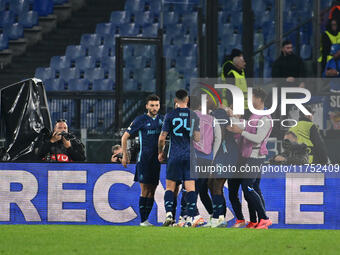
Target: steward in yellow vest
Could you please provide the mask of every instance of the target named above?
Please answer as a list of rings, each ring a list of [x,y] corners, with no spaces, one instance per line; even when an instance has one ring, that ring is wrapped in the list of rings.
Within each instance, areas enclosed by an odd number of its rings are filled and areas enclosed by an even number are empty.
[[[302,116],[295,127],[290,127],[289,131],[294,133],[297,137],[297,142],[300,144],[304,144],[308,146],[309,152],[309,163],[320,164],[328,164],[328,158],[326,150],[326,147],[317,127],[312,121],[312,115],[308,116]]]
[[[330,20],[322,37],[321,45],[320,49],[321,53],[321,57],[317,60],[322,63],[322,70],[324,70],[326,63],[334,57],[331,54],[331,49],[332,45],[336,44],[340,44],[340,34],[338,25],[336,19],[331,19],[333,20]]]
[[[221,79],[229,84],[232,84],[240,88],[244,95],[244,108],[246,112],[248,109],[248,105],[247,94],[248,90],[247,83],[244,70],[246,66],[246,63],[243,57],[242,51],[238,49],[233,49],[231,53],[226,62],[222,65]],[[226,89],[222,89],[222,101],[223,105],[228,107],[233,104],[232,100],[232,96],[230,91]]]

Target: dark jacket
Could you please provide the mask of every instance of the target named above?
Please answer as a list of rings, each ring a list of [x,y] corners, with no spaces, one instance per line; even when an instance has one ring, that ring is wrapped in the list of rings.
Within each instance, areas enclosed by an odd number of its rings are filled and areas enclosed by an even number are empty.
[[[274,158],[270,159],[270,164],[274,164],[274,165],[278,164],[291,165],[289,164],[295,165],[299,165],[308,164],[308,148],[306,144],[291,143],[284,151],[283,153],[276,155]],[[281,156],[285,158],[287,160],[283,161],[275,161],[276,156]]]
[[[304,77],[304,64],[301,58],[298,56],[294,54],[285,56],[282,53],[281,56],[273,63],[272,72],[272,77],[275,78],[287,78],[289,77],[300,78]]]
[[[72,139],[70,140],[71,144],[71,148],[65,148],[62,141],[61,140],[54,143],[50,142],[49,138],[46,138],[41,144],[39,148],[39,153],[38,153],[41,160],[48,161],[68,162],[73,161],[79,161],[81,162],[86,160],[85,152],[84,149],[84,145],[77,139]]]
[[[235,78],[233,74],[234,73],[227,74],[232,70],[233,70],[237,72],[241,75],[242,75],[242,71],[238,70],[234,65],[232,62],[227,59],[226,61],[228,61],[223,67],[222,73],[223,71],[224,76],[226,79],[226,83],[235,85]],[[226,98],[229,105],[233,104],[233,98],[231,92],[228,90],[226,90],[226,93],[225,98]]]

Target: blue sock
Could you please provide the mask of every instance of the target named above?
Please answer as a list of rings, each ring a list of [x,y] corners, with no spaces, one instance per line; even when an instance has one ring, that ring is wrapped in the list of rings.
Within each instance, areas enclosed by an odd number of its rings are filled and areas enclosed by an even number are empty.
[[[181,215],[183,217],[187,215],[186,208],[186,193],[187,193],[183,188],[182,190],[181,205],[181,210],[180,217]]]
[[[174,197],[173,209],[172,213],[173,215],[173,219],[177,218],[176,217],[177,203],[177,197]]]
[[[213,218],[219,218],[220,215],[224,215],[224,205],[225,203],[223,195],[214,195],[212,196],[213,204]]]
[[[189,217],[193,217],[197,215],[197,193],[193,191],[189,192],[188,191],[186,195],[187,207],[187,213]]]
[[[167,213],[173,211],[174,199],[174,193],[172,191],[168,190],[167,190],[164,195],[164,197],[165,209]]]
[[[154,202],[154,198],[146,198],[146,219],[148,219],[150,213],[153,207]]]
[[[146,204],[147,198],[144,197],[140,197],[139,202],[139,209],[141,220],[141,222],[143,222],[147,219],[146,214]]]

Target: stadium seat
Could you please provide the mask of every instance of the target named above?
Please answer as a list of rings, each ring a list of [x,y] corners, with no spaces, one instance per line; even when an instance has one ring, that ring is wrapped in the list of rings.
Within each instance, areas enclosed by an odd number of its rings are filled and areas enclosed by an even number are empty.
[[[78,58],[86,55],[86,51],[84,47],[80,45],[69,45],[71,46],[67,46],[66,50],[66,54],[65,54],[69,59],[74,60]]]
[[[143,33],[142,31],[143,36],[148,37],[156,37],[157,35],[159,26],[158,23],[157,23],[143,27]]]
[[[34,0],[33,5],[33,10],[37,12],[39,16],[48,16],[48,15],[53,13],[53,0]]]
[[[137,36],[140,32],[140,30],[139,25],[133,23],[129,24],[130,23],[126,23],[119,26],[119,31],[120,35],[125,36]]]
[[[125,83],[124,81],[123,87],[123,91],[137,91],[138,89],[138,84],[134,79],[131,79],[127,80]]]
[[[100,68],[90,68],[85,71],[85,73],[84,78],[90,80],[88,81],[92,81],[92,82],[97,79],[103,79],[105,78],[105,74],[104,69]]]
[[[80,70],[84,71],[90,68],[95,68],[96,64],[95,59],[91,56],[87,56],[85,57],[80,57],[75,60],[75,66]]]
[[[149,81],[155,78],[155,73],[156,73],[155,69],[151,68],[145,68],[140,70],[142,70],[142,76],[141,78],[142,82]]]
[[[97,46],[102,44],[102,40],[101,36],[100,36],[96,34],[83,34],[81,38],[80,44],[85,47],[88,48],[91,46]]]
[[[116,79],[116,71],[114,67],[106,67],[105,70],[108,70],[108,79],[111,79],[115,81]]]
[[[162,2],[160,1],[149,1],[149,11],[152,11],[154,13],[160,13],[162,8]]]
[[[110,56],[113,50],[111,48],[104,46],[106,45],[101,45],[99,46],[93,46],[89,47],[88,51],[88,55],[93,57],[96,61],[97,60],[101,59],[107,56]]]
[[[196,58],[190,57],[183,57],[176,59],[176,68],[179,70],[184,70],[192,68],[193,70],[197,65]]]
[[[63,79],[67,82],[72,79],[80,78],[79,70],[76,68],[64,68],[59,71],[59,77]]]
[[[152,92],[156,91],[156,80],[154,79],[150,79],[148,80],[143,80],[141,83],[141,91],[146,92]]]
[[[197,44],[186,44],[182,46],[181,51],[181,56],[191,56],[196,57],[197,55]]]
[[[96,91],[113,91],[115,86],[114,80],[110,79],[95,79],[93,83],[93,90]]]
[[[24,37],[24,29],[22,25],[18,23],[14,23],[12,24],[6,25],[4,29],[4,32],[8,35],[8,39],[11,40],[16,40]]]
[[[130,10],[132,12],[144,11],[145,9],[145,1],[143,0],[127,0],[125,4],[125,8],[126,10]]]
[[[50,79],[44,80],[44,82],[43,83],[46,90],[47,91],[61,91],[65,90],[65,81],[62,79],[58,79],[52,78]]]
[[[180,52],[179,51],[179,50],[176,45],[172,45],[164,47],[164,56],[169,59],[178,57]]]
[[[177,24],[179,22],[179,18],[178,13],[172,12],[164,12],[163,17],[163,24],[167,25],[170,24]]]
[[[108,35],[104,36],[103,35],[104,41],[104,43],[105,47],[109,47],[110,48],[115,49],[116,40],[116,36]],[[112,53],[113,55],[115,51],[113,51]]]
[[[112,23],[100,23],[96,25],[96,34],[101,35],[108,35],[112,34],[113,30],[113,26]]]
[[[312,49],[310,45],[307,45],[305,44],[301,46],[300,53],[301,58],[304,60],[310,59],[312,55]]]
[[[149,11],[145,12],[137,12],[131,15],[131,18],[135,24],[143,25],[144,24],[152,24],[154,22],[154,18],[153,13],[152,13]]]
[[[130,20],[129,13],[125,11],[113,11],[111,14],[110,18],[110,22],[113,24],[117,25],[124,24],[131,21]]]
[[[37,68],[35,72],[35,78],[36,78],[40,79],[44,81],[50,79],[55,78],[55,73],[54,69],[53,69],[49,67],[47,68]]]
[[[7,25],[13,24],[15,21],[15,16],[13,12],[11,11],[4,11],[0,12],[0,27],[3,28]]]
[[[19,16],[19,23],[23,25],[25,29],[26,28],[31,28],[37,25],[38,25],[38,16],[37,12],[33,11],[30,11],[23,13],[20,15]]]
[[[53,58],[52,56],[50,63],[50,67],[57,70],[60,70],[64,68],[70,68],[71,66],[71,61],[65,56],[54,56]]]
[[[180,18],[181,23],[186,24],[197,24],[198,20],[198,13],[196,12],[190,12],[192,13],[183,14],[182,18]]]
[[[9,0],[9,10],[10,10],[14,13],[18,15],[22,14],[20,13],[28,12],[30,10],[29,1],[27,0]]]
[[[111,57],[106,56],[108,57],[104,57],[101,62],[101,67],[107,69],[111,69],[109,68],[115,69],[115,65],[116,61],[115,56]]]
[[[70,79],[68,83],[67,90],[72,91],[85,91],[89,90],[90,81],[89,81],[85,79]]]

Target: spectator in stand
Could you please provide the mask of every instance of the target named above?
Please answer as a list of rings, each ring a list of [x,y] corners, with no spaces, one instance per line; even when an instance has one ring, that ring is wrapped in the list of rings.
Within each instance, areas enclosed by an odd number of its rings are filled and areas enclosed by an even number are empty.
[[[327,62],[334,57],[331,54],[331,46],[336,44],[340,44],[340,34],[337,21],[336,19],[331,19],[333,20],[329,20],[328,25],[327,23],[326,29],[322,37],[321,48],[321,56],[319,60],[320,63],[321,61],[322,66],[322,70],[324,70]]]
[[[334,57],[328,61],[324,70],[323,77],[332,78],[334,78],[329,80],[330,91],[332,92],[339,93],[340,91],[340,83],[339,79],[340,75],[340,44],[336,44],[331,46],[331,53]]]
[[[272,78],[285,78],[284,84],[281,83],[281,86],[296,87],[304,87],[304,83],[299,79],[304,77],[304,64],[302,59],[298,56],[294,54],[293,49],[293,45],[291,41],[287,40],[282,43],[281,56],[273,63],[272,74]]]

